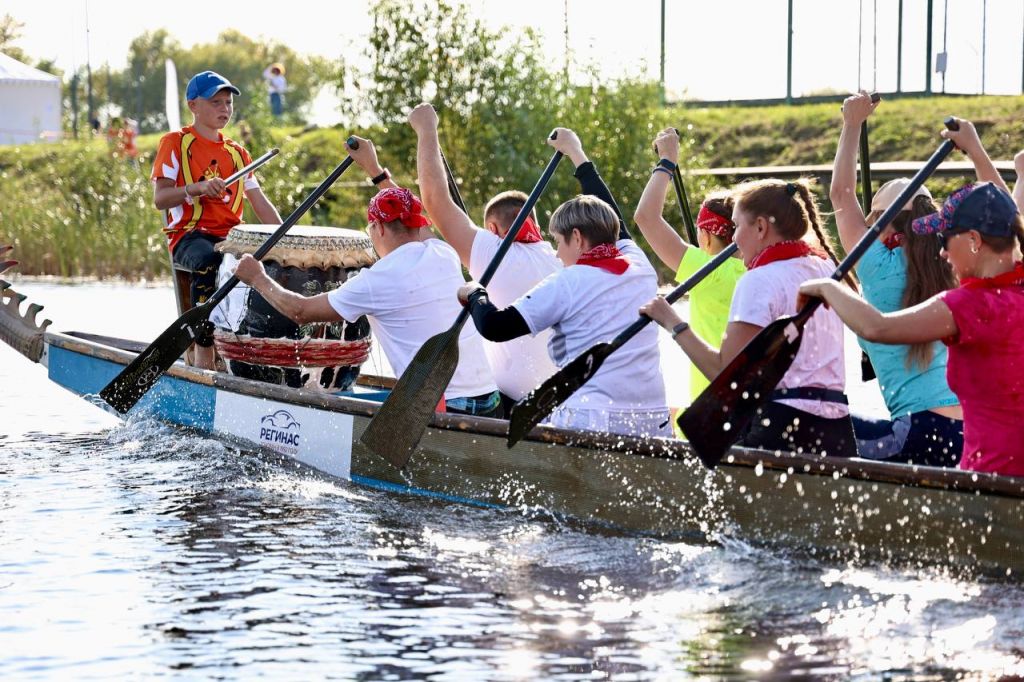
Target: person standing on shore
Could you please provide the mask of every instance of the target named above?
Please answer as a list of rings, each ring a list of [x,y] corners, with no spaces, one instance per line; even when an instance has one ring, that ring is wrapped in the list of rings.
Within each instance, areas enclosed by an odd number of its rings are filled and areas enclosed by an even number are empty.
[[[263,76],[266,81],[268,89],[271,112],[277,119],[283,115],[284,105],[284,94],[287,89],[287,82],[285,76],[285,68],[283,64],[276,62],[267,67],[263,72]]]

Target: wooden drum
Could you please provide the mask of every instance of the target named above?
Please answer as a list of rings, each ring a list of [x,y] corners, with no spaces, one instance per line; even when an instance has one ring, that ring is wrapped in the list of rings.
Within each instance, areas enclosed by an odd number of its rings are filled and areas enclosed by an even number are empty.
[[[240,283],[210,317],[216,326],[215,341],[218,353],[227,363],[232,374],[246,378],[331,392],[344,391],[351,387],[371,349],[370,327],[364,316],[351,322],[296,324],[279,313],[257,292]],[[340,228],[313,226],[294,226],[262,260],[269,276],[288,290],[307,296],[312,296],[335,289],[361,268],[369,266],[377,260],[369,238],[361,231]],[[219,273],[220,282],[230,277],[240,256],[255,252],[279,226],[273,225],[238,225],[215,247],[225,255]]]

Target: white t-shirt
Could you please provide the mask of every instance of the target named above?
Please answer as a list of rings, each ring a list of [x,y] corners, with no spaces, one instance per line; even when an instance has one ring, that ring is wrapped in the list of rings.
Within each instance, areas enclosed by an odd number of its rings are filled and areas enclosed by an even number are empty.
[[[281,73],[275,75],[269,68],[262,73],[268,85],[268,92],[282,94],[287,90],[287,84],[285,76]]]
[[[380,343],[396,376],[401,376],[421,346],[431,337],[449,329],[462,309],[457,299],[457,290],[464,282],[458,257],[453,248],[439,239],[432,238],[421,242],[406,243],[349,279],[338,288],[328,293],[328,301],[343,318],[351,321],[366,314],[374,335]],[[459,343],[459,361],[454,375],[445,392],[446,399],[484,395],[497,389],[483,350],[482,340],[471,321],[462,328]]]
[[[748,271],[739,280],[735,289],[729,314],[729,321],[743,322],[763,327],[780,317],[795,314],[799,286],[807,280],[830,276],[835,268],[827,261],[813,255],[770,263]],[[792,364],[777,388],[820,387],[841,391],[845,390],[844,343],[843,323],[833,310],[820,306],[805,325],[801,346]],[[839,418],[849,414],[848,406],[836,403],[795,399],[777,401],[804,411],[827,418]]]
[[[553,330],[549,344],[550,356],[557,366],[562,367],[595,344],[609,341],[638,319],[640,306],[657,295],[657,275],[644,253],[632,240],[620,240],[616,245],[632,264],[623,274],[617,275],[589,265],[573,265],[550,276],[513,304],[522,316],[534,335],[548,328]],[[616,411],[651,410],[667,410],[664,383],[661,373],[657,325],[649,325],[606,360],[596,374],[563,404],[565,408]]]
[[[497,343],[484,340],[484,348],[499,390],[511,398],[518,401],[556,372],[556,368],[546,350],[551,333],[547,331],[533,336],[524,336],[507,342]],[[532,243],[513,242],[487,287],[490,301],[500,309],[510,305],[548,276],[562,269],[562,265],[549,243],[543,241]],[[470,274],[476,281],[482,276],[502,242],[502,238],[486,230],[478,230],[472,246],[469,267]]]

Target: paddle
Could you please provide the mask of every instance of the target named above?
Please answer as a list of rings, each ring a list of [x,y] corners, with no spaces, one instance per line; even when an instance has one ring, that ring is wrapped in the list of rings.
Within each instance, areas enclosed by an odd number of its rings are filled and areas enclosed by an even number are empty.
[[[420,440],[437,405],[455,372],[459,355],[458,341],[462,329],[469,317],[469,307],[465,307],[459,314],[451,328],[428,339],[416,354],[362,435],[361,442],[372,451],[386,459],[399,469],[404,468]],[[479,281],[482,286],[487,285],[549,181],[562,157],[561,152],[555,152]]]
[[[682,179],[681,172],[678,164],[676,164],[672,174],[672,180],[678,204],[683,221],[689,243],[695,246],[698,245],[696,229]],[[677,128],[673,128],[677,136],[681,136]],[[658,154],[656,145],[653,150]]]
[[[862,122],[859,139],[862,195],[862,204],[864,215],[868,215],[871,211],[873,196],[869,155],[868,130],[867,120]],[[877,375],[866,352],[862,351],[861,360],[861,379],[865,382],[875,379]],[[880,102],[880,95],[876,93],[871,93],[871,102]]]
[[[100,396],[117,411],[124,413],[130,410],[194,341],[202,325],[209,325],[208,318],[213,310],[240,281],[233,275],[205,302],[186,311],[109,383],[100,392]],[[330,174],[253,254],[254,258],[261,259],[316,202],[353,162],[351,156],[347,158]],[[234,174],[227,180],[229,184],[251,171],[258,163],[254,163]],[[278,153],[275,149],[259,158],[259,163],[264,163]],[[347,144],[353,149],[358,148],[358,142],[350,137]]]
[[[642,316],[609,342],[602,342],[590,348],[570,362],[512,407],[507,444],[510,449],[546,416],[578,390],[597,373],[604,361],[652,321],[648,316]],[[703,280],[737,251],[737,245],[731,242],[728,246],[665,297],[671,305]]]
[[[732,445],[743,433],[790,367],[800,347],[804,325],[823,302],[819,299],[812,299],[795,315],[780,318],[763,328],[718,375],[685,412],[676,421],[703,463],[713,469]],[[936,150],[928,161],[914,176],[908,185],[865,234],[831,275],[834,280],[840,280],[864,254],[876,238],[893,220],[918,189],[955,147],[952,141],[947,140]],[[951,116],[945,120],[946,128],[957,130],[955,121]]]
[[[456,183],[454,176],[443,152],[439,149],[441,160],[445,170],[449,193],[452,199],[468,218],[468,212]]]
[[[863,211],[865,215],[870,214],[873,195],[869,155],[868,132],[867,120],[862,122],[859,139],[859,147],[861,172],[862,202]],[[880,101],[881,95],[874,91],[870,96],[871,103],[876,103]]]

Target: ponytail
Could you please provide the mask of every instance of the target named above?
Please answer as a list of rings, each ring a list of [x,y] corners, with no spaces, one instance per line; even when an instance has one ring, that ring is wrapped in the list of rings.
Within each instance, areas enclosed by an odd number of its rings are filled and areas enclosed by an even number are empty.
[[[820,215],[815,197],[811,190],[812,178],[800,178],[791,182],[775,179],[767,179],[742,183],[734,191],[735,202],[746,212],[769,218],[778,234],[785,240],[800,240],[805,237],[809,229],[813,230],[822,248],[835,264],[839,263],[834,247],[822,228]],[[849,272],[843,278],[856,292],[858,287]]]
[[[821,246],[835,265],[839,266],[839,260],[831,243],[821,226],[821,216],[808,182],[799,182],[793,184],[797,190],[797,194],[802,201],[806,215],[806,219],[814,232]],[[859,291],[857,284],[849,271],[844,276],[844,280],[855,293]]]

